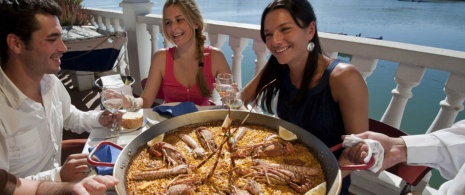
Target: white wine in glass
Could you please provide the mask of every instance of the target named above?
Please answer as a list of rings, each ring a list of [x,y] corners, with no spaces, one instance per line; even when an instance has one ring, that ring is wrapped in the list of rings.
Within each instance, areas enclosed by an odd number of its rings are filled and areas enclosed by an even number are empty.
[[[226,93],[227,95],[225,99],[226,104],[229,108],[234,109],[240,109],[244,104],[244,98],[243,89],[239,87],[231,87]]]
[[[222,102],[222,107],[224,107],[225,101],[224,99],[226,95],[226,92],[230,89],[232,84],[233,84],[233,78],[232,74],[226,73],[221,73],[217,75],[215,79],[215,88],[218,92],[221,98]]]
[[[116,115],[118,111],[122,106],[123,102],[123,95],[120,88],[116,86],[103,86],[101,96],[102,105],[110,112],[114,115]],[[119,130],[120,128],[116,125],[118,124],[113,123],[111,129],[110,129],[112,133],[114,133],[119,134]]]

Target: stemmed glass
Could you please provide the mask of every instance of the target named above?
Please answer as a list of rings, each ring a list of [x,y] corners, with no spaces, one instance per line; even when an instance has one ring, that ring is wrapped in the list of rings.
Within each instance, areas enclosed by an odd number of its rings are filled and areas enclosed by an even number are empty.
[[[101,96],[101,101],[103,106],[110,112],[115,116],[120,108],[122,107],[123,101],[123,95],[121,89],[117,86],[103,86]],[[115,123],[113,123],[110,129],[112,136],[115,136],[119,135],[120,129],[120,127]]]
[[[215,87],[219,94],[221,98],[222,102],[222,108],[224,108],[226,92],[230,89],[232,84],[233,84],[233,78],[232,74],[226,73],[219,73],[215,79],[216,83],[215,82]]]
[[[243,89],[239,87],[236,85],[232,85],[232,87],[231,88],[227,90],[225,100],[227,106],[232,109],[240,109],[244,104],[244,96]]]

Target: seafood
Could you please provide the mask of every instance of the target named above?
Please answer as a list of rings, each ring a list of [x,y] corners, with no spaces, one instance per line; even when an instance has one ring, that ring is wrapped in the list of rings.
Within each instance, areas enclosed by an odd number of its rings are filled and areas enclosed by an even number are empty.
[[[182,164],[186,164],[186,160],[185,159],[180,152],[176,150],[176,148],[172,145],[168,143],[164,142],[158,142],[153,145],[153,146],[149,148],[149,152],[152,156],[157,157],[163,156],[163,161],[167,163],[168,165],[172,165],[174,166]]]
[[[253,161],[253,165],[256,165],[268,167],[288,170],[297,173],[299,173],[307,175],[316,175],[320,173],[318,169],[309,167],[299,166],[284,164],[268,164],[258,159],[254,159]]]
[[[151,171],[140,172],[133,175],[132,180],[138,181],[139,180],[152,180],[160,178],[164,178],[166,177],[189,173],[191,170],[191,169],[188,165],[184,164],[183,164],[170,169],[159,170]]]
[[[282,195],[299,194],[304,194],[306,190],[324,181],[324,175],[317,160],[305,146],[298,142],[288,142],[273,136],[277,132],[261,126],[248,124],[223,128],[220,120],[206,123],[184,126],[166,134],[163,141],[152,147],[144,146],[134,155],[127,171],[125,185],[129,194],[156,194],[161,195],[176,194],[274,194],[279,191]],[[218,145],[216,151],[208,152],[208,145],[205,149],[198,136],[202,129],[208,130]],[[195,147],[204,149],[205,157],[195,157],[193,153]],[[242,129],[248,131],[240,138],[236,137],[241,133]],[[312,172],[312,168],[319,170]],[[234,156],[245,156],[240,158]],[[310,175],[317,172],[317,175]]]
[[[237,195],[259,195],[263,194],[261,186],[255,181],[251,179],[248,179],[246,184],[241,188],[240,188],[236,185],[235,184],[231,186],[230,194]]]
[[[214,139],[213,140],[213,135],[208,129],[208,128],[202,126],[202,127],[197,128],[195,131],[198,138],[201,144],[205,149],[209,151],[216,152],[218,147]]]
[[[165,194],[169,195],[173,194],[174,195],[180,194],[185,195],[195,194],[195,190],[197,187],[201,182],[200,178],[194,175],[190,177],[188,176],[190,175],[180,175],[172,181],[168,186],[168,188]],[[183,177],[187,177],[183,179],[179,179]]]
[[[239,130],[238,128],[237,132],[234,137],[234,140],[237,142],[243,137],[248,130],[246,127],[239,127]]]
[[[256,181],[261,182],[265,182],[271,185],[276,184],[281,185],[285,185],[287,184],[296,191],[300,193],[304,193],[310,190],[315,183],[308,175],[291,171],[288,170],[264,166],[255,166],[251,168],[257,171],[251,172],[243,177],[252,177]]]
[[[290,155],[295,153],[295,150],[292,144],[288,142],[284,141],[273,141],[271,142],[267,142],[254,145],[246,147],[247,148],[240,148],[235,152],[233,154],[234,157],[242,158],[250,156],[254,158],[257,157],[269,157],[286,155]]]
[[[204,157],[206,154],[205,150],[197,144],[193,138],[188,135],[184,134],[179,134],[179,136],[189,147],[193,149],[193,154],[194,158]]]
[[[247,190],[250,194],[255,195],[261,195],[262,193],[262,189],[260,185],[256,181],[249,179],[245,185],[244,185],[243,189]]]
[[[171,181],[168,185],[167,190],[164,192],[156,192],[155,195],[192,195],[196,194],[195,191],[197,189],[197,185],[201,183],[200,179],[194,175],[190,177],[186,174],[182,175],[179,175]],[[187,178],[182,178],[185,177]]]

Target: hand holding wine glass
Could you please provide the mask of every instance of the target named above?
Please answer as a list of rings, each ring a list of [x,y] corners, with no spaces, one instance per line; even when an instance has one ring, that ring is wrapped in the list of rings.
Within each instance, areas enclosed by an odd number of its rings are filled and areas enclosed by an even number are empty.
[[[226,95],[227,90],[229,90],[230,89],[232,84],[233,84],[233,78],[232,74],[226,73],[221,73],[217,75],[215,79],[215,87],[219,94],[221,98],[222,102],[222,107],[224,107],[225,101],[224,99]]]
[[[123,96],[120,88],[116,86],[103,86],[101,96],[102,105],[110,112],[112,113],[114,117],[118,115],[117,114],[118,110],[122,107],[123,101]],[[117,123],[113,123],[111,128],[110,129],[113,135],[115,133],[119,135],[119,130],[120,128]]]
[[[244,104],[244,94],[243,89],[237,86],[237,84],[233,84],[231,88],[227,90],[225,100],[227,106],[232,109],[240,109]]]

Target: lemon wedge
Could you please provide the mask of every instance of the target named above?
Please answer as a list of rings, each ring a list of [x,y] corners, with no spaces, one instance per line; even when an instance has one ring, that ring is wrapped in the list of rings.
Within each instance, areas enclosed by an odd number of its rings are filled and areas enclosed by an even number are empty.
[[[222,128],[225,128],[230,127],[230,126],[232,122],[230,118],[229,119],[229,114],[227,114],[225,120],[223,121]]]
[[[291,132],[287,130],[281,126],[279,126],[279,136],[284,140],[288,141],[292,141],[297,139],[297,136]]]
[[[147,142],[147,145],[150,147],[154,145],[155,143],[162,142],[164,138],[164,134],[162,134],[158,136]]]
[[[325,195],[326,193],[326,182],[323,182],[304,194],[305,195]]]

